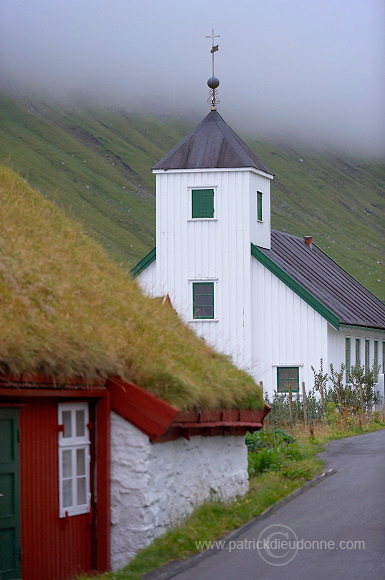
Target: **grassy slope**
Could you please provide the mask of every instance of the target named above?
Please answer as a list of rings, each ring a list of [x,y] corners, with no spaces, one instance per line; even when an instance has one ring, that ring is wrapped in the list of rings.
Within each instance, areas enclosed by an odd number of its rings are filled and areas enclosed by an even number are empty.
[[[73,214],[84,224],[86,230],[96,239],[119,261],[131,267],[155,245],[154,234],[155,221],[154,178],[151,173],[151,166],[178,142],[192,126],[189,121],[173,117],[157,116],[141,112],[127,112],[114,108],[87,103],[61,105],[33,99],[12,99],[3,93],[0,102],[0,161],[20,171],[44,194]],[[272,223],[274,228],[298,235],[312,235],[317,244],[377,296],[385,300],[385,163],[347,159],[299,145],[293,146],[281,141],[259,141],[242,135],[276,176],[272,185]]]
[[[182,323],[174,310],[168,306],[162,306],[161,301],[144,297],[136,283],[128,278],[127,273],[111,261],[105,251],[66,216],[55,204],[46,200],[10,169],[0,166],[0,197],[1,201],[0,224],[0,316],[3,324],[0,345],[0,369],[16,374],[41,372],[60,379],[77,376],[93,379],[116,374],[136,384],[180,409],[236,407],[259,408],[263,405],[261,389],[249,375],[235,368],[225,356],[217,354]]]

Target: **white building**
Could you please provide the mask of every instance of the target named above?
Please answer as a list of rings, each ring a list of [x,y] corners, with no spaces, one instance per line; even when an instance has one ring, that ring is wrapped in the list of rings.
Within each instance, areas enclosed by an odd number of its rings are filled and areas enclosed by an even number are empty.
[[[342,362],[349,368],[358,361],[370,367],[376,361],[384,374],[385,358],[385,305],[367,290],[318,248],[310,237],[300,238],[270,229],[270,184],[274,175],[224,121],[214,107],[202,122],[153,167],[156,178],[156,247],[132,271],[147,294],[151,296],[170,296],[173,305],[184,321],[217,350],[230,356],[238,367],[249,372],[258,381],[263,381],[265,391],[271,396],[275,390],[287,392],[289,382],[295,392],[304,380],[307,390],[313,386],[312,366],[318,370],[321,358],[327,371],[331,362],[338,370]]]

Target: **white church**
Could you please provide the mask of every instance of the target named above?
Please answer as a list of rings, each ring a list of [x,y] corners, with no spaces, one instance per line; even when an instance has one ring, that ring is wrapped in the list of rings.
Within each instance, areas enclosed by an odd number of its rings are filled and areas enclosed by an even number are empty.
[[[156,247],[133,268],[132,272],[147,295],[155,297],[168,296],[179,315],[196,333],[217,350],[230,356],[234,364],[250,373],[257,382],[263,381],[264,392],[271,398],[274,392],[299,391],[303,381],[308,391],[315,384],[312,367],[319,370],[321,358],[326,372],[331,362],[338,370],[342,362],[349,368],[358,362],[370,368],[373,363],[380,365],[379,381],[382,386],[385,367],[385,305],[316,246],[310,236],[298,237],[271,229],[270,188],[274,175],[226,123],[217,111],[216,88],[220,82],[213,76],[207,81],[211,91],[211,109],[206,118],[151,169],[156,176]]]

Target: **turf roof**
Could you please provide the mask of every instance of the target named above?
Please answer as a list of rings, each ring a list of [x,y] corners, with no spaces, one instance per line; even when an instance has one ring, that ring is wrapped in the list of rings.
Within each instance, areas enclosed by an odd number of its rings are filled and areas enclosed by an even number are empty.
[[[111,261],[101,247],[85,235],[80,227],[68,218],[53,204],[45,199],[10,169],[0,166],[0,193],[2,206],[0,214],[0,313],[2,320],[2,333],[0,341],[0,365],[4,371],[19,374],[27,372],[42,373],[62,379],[79,375],[90,380],[115,374],[135,384],[181,409],[259,408],[263,406],[261,389],[248,374],[235,368],[226,357],[215,352],[182,323],[173,309],[162,305],[160,300],[145,297],[135,282],[128,278],[127,273]]]

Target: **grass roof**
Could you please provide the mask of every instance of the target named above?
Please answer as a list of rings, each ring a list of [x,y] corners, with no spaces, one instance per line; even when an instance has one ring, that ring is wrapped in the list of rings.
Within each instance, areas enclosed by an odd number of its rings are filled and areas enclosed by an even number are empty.
[[[46,200],[10,169],[0,166],[0,193],[1,201],[0,224],[0,312],[2,323],[0,346],[0,364],[4,370],[18,375],[26,372],[43,373],[61,380],[78,375],[90,380],[115,374],[135,384],[181,409],[246,408],[261,408],[263,404],[261,389],[248,374],[235,368],[226,357],[215,352],[182,323],[174,310],[168,306],[162,306],[160,300],[145,297],[135,282],[128,278],[127,273],[112,262],[101,247],[85,235],[80,227],[69,219],[52,203]]]

